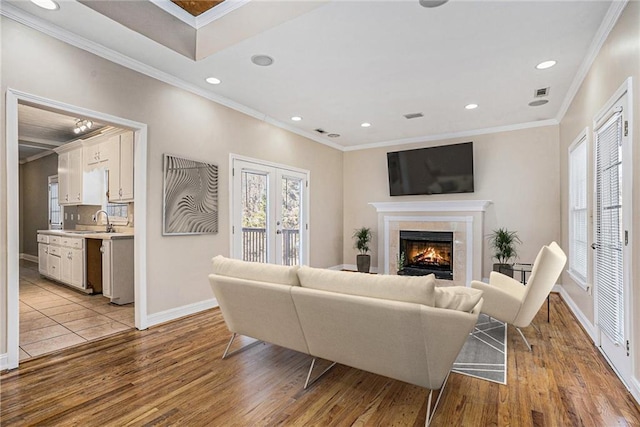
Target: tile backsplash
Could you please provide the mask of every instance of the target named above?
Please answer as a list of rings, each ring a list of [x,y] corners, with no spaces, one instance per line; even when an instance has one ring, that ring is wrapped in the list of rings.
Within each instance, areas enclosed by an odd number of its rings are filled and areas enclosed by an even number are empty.
[[[78,206],[68,206],[64,207],[63,222],[63,229],[78,229],[91,230],[93,229],[100,230],[104,229],[104,224],[96,224],[93,218],[96,212],[102,209],[102,206],[96,205],[80,205]],[[121,232],[125,232],[133,229],[134,207],[134,203],[128,203],[128,224],[116,224],[115,227],[116,231]]]

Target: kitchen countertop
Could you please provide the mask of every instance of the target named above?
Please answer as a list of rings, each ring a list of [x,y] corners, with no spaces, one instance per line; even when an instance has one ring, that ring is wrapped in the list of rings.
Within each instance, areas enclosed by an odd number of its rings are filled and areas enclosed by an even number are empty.
[[[85,230],[38,230],[38,234],[43,234],[66,237],[84,238],[93,239],[111,240],[120,239],[130,239],[134,238],[134,233],[118,233],[120,232],[108,233],[99,231]]]

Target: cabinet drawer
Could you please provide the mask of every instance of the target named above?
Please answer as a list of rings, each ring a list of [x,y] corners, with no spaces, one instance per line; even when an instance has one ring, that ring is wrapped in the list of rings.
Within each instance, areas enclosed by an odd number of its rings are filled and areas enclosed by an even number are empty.
[[[61,252],[62,250],[60,246],[49,246],[49,254],[52,255],[59,257],[61,256]]]
[[[49,243],[52,245],[60,245],[60,236],[50,236],[49,239]]]
[[[84,239],[82,238],[77,238],[61,237],[60,240],[60,244],[65,247],[77,249],[82,249],[83,247],[83,243]]]
[[[49,243],[49,235],[42,234],[38,234],[37,237],[37,242],[40,243]]]

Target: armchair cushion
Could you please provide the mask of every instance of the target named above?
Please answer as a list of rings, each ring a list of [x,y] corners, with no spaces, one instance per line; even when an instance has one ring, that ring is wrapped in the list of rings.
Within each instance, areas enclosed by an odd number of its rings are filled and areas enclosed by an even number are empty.
[[[452,286],[448,287],[435,287],[435,308],[441,308],[452,309],[466,312],[470,312],[475,307],[482,297],[483,292],[481,290],[459,286]]]
[[[482,310],[485,314],[511,324],[518,314],[520,310],[526,290],[524,285],[517,281],[507,276],[497,272],[490,273],[490,284],[473,280],[470,287],[483,291],[483,297],[484,301]]]

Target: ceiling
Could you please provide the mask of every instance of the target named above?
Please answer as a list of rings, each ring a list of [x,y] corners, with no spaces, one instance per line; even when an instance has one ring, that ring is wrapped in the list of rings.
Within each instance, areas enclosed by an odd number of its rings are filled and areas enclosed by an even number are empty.
[[[77,134],[73,131],[77,121],[85,118],[70,116],[59,112],[49,111],[29,105],[18,104],[18,127],[19,161],[23,162],[52,153],[54,149],[68,142],[93,135],[103,129],[106,125],[94,121],[90,131]]]
[[[45,11],[26,1],[4,0],[5,15],[17,15],[48,33],[127,66],[319,142],[344,150],[422,141],[557,123],[578,87],[595,52],[610,27],[616,1],[526,1],[452,0],[438,8],[420,7],[418,0],[374,1],[310,1],[228,0],[194,18],[172,3],[164,0],[111,1],[60,1],[59,11]],[[275,59],[269,67],[255,65],[250,58],[261,53]],[[546,70],[536,70],[535,65],[552,58],[558,65]],[[535,90],[549,87],[548,96],[535,98]],[[533,108],[527,104],[540,98],[549,102]],[[222,82],[213,86],[204,81],[212,75]],[[403,115],[422,112],[423,117],[407,119]],[[463,108],[471,103],[480,105],[474,111]],[[291,121],[292,116],[302,116],[302,121]],[[166,31],[174,24],[177,31]],[[360,127],[366,121],[372,126]]]

